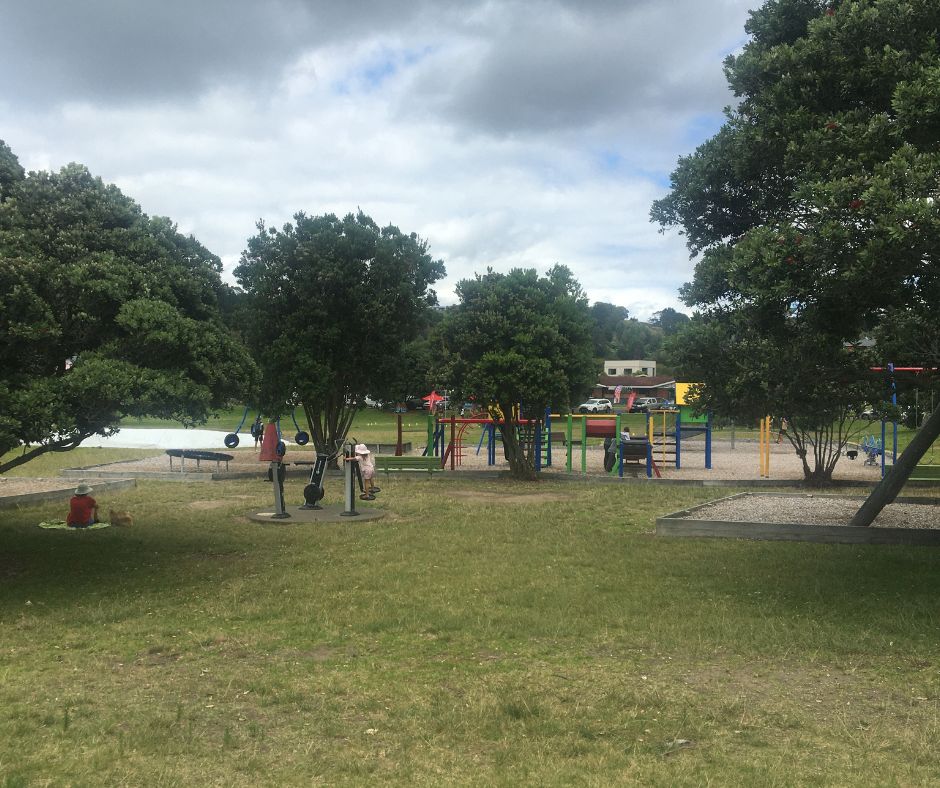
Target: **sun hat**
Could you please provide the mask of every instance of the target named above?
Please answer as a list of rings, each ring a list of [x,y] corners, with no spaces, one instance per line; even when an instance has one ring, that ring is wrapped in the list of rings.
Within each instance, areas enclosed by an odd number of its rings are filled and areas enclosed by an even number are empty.
[[[92,493],[92,488],[88,485],[82,482],[75,490],[75,495],[86,495]]]
[[[368,454],[371,452],[365,444],[360,443],[355,446],[355,454]]]

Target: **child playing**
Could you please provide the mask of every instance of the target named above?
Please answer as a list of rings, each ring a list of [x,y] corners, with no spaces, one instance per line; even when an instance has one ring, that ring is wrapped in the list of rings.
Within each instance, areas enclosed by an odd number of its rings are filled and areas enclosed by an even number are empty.
[[[368,447],[364,444],[360,443],[355,446],[355,453],[357,457],[363,481],[363,494],[359,497],[364,500],[375,500],[375,494],[381,490],[374,485],[374,464]]]
[[[91,495],[92,489],[89,485],[82,483],[76,488],[74,496],[70,500],[70,507],[67,519],[67,526],[77,528],[84,528],[98,522],[98,508],[97,503]]]

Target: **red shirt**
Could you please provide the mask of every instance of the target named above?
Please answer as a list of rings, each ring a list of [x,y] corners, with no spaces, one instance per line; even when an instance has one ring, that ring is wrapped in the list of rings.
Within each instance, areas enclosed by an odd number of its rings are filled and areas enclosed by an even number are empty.
[[[94,511],[97,505],[95,499],[88,495],[75,495],[70,500],[70,510],[67,519],[67,525],[82,525],[91,524],[94,520]]]

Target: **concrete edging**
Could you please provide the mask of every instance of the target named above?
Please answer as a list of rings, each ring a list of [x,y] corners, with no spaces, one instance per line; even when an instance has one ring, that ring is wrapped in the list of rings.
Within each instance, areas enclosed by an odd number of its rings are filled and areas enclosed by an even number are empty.
[[[22,495],[0,497],[0,509],[15,508],[19,506],[56,500],[66,500],[74,494],[74,490],[71,486],[63,489],[21,494]],[[121,478],[113,481],[105,481],[96,486],[96,490],[105,490],[109,491],[136,488],[136,479]]]
[[[745,492],[719,499],[656,518],[656,535],[683,538],[725,538],[759,540],[810,542],[814,543],[940,546],[940,529],[885,528],[791,523],[770,523],[751,521],[730,521],[689,519],[688,515],[722,500],[729,500],[762,494]],[[894,502],[938,506],[940,500],[931,498],[899,497]],[[850,496],[831,496],[861,501],[865,499]]]

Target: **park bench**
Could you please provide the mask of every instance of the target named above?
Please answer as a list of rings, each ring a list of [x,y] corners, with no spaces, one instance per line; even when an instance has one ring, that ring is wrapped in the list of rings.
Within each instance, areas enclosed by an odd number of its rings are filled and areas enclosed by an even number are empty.
[[[408,472],[415,471],[431,473],[441,470],[441,461],[439,457],[429,456],[402,455],[404,456],[376,456],[375,465],[377,471],[384,471],[387,475],[392,472]]]

